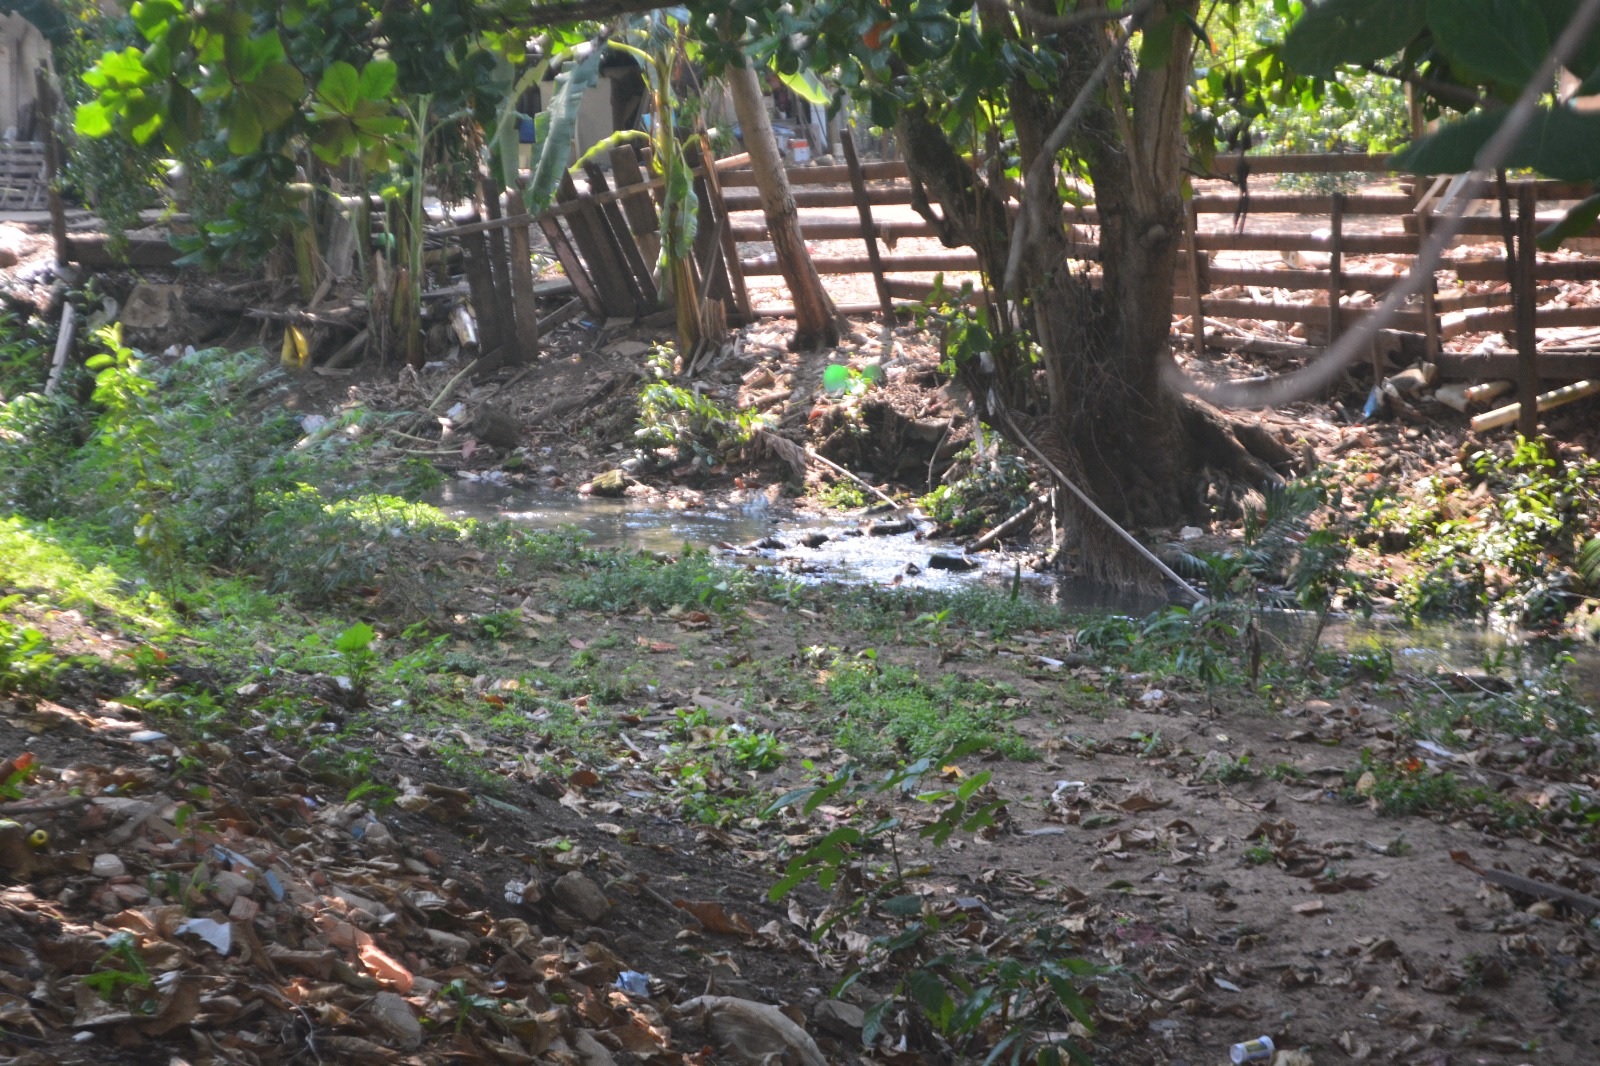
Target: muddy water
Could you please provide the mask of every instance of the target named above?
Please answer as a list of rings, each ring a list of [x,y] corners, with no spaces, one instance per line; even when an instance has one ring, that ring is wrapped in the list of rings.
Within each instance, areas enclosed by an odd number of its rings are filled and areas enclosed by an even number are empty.
[[[512,489],[487,482],[454,481],[443,486],[427,501],[458,517],[505,519],[537,529],[575,528],[589,535],[591,547],[671,552],[690,546],[729,552],[732,557],[781,575],[810,583],[831,581],[947,591],[978,583],[1008,588],[1019,574],[1024,589],[1031,595],[1073,610],[1147,614],[1164,601],[1089,582],[1063,580],[1031,572],[1018,554],[991,550],[968,557],[977,568],[963,573],[930,566],[935,554],[961,555],[959,543],[925,538],[932,524],[919,520],[916,530],[892,535],[873,535],[865,531],[875,522],[897,519],[896,514],[826,516],[795,514],[769,507],[760,496],[748,502],[710,502],[703,508],[684,510],[627,499],[584,498],[575,494]],[[825,534],[829,540],[815,547],[804,546],[801,538],[808,534]]]
[[[720,501],[689,511],[627,499],[588,498],[569,493],[514,489],[488,482],[453,481],[441,487],[429,501],[455,516],[505,520],[540,529],[574,528],[588,534],[590,546],[672,553],[687,545],[726,552],[732,559],[808,583],[831,581],[947,591],[979,583],[1007,589],[1016,578],[1021,556],[1003,551],[973,554],[974,571],[954,572],[929,566],[934,554],[961,554],[957,543],[923,538],[931,524],[920,522],[916,531],[880,536],[862,532],[873,522],[898,517],[894,515],[808,516],[770,508],[760,496],[748,502]],[[1518,635],[1462,624],[1411,627],[1394,620],[1353,618],[1331,622],[1320,635],[1323,644],[1352,651],[1380,647],[1391,654],[1396,668],[1410,672],[1477,672],[1496,662],[1502,669],[1531,664],[1548,651]],[[1163,600],[1089,582],[1064,580],[1031,572],[1023,565],[1020,576],[1025,592],[1067,610],[1117,613],[1141,617],[1162,606]],[[1585,645],[1569,650],[1575,661],[1567,673],[1577,692],[1600,707],[1600,647]],[[1300,649],[1311,637],[1313,620],[1303,613],[1280,612],[1267,627],[1287,646]],[[817,532],[830,538],[816,547],[806,547],[800,538]]]

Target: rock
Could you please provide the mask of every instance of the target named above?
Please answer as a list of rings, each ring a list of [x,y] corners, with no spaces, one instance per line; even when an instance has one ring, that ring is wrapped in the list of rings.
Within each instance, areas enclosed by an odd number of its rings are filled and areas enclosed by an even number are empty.
[[[945,553],[936,553],[930,557],[928,565],[930,569],[958,572],[965,572],[978,569],[980,564],[964,555]]]
[[[432,949],[440,953],[451,963],[457,963],[464,959],[470,951],[472,946],[471,942],[464,937],[442,930],[430,928],[424,931]]]
[[[897,535],[912,532],[917,528],[915,522],[909,518],[876,520],[867,527],[867,534],[874,536],[882,536]]]
[[[119,320],[128,330],[165,330],[179,317],[183,290],[180,285],[141,283],[134,287],[120,310]]]
[[[917,566],[914,562],[908,562],[903,572],[908,576],[915,576],[919,575],[923,572],[921,567]]]
[[[604,472],[596,476],[587,486],[589,493],[595,496],[616,498],[623,496],[630,480],[626,472],[619,468]]]
[[[599,887],[581,872],[571,871],[556,880],[552,889],[554,900],[560,907],[586,922],[599,922],[610,910],[611,904]]]
[[[367,1008],[367,1012],[380,1030],[402,1049],[409,1050],[419,1047],[423,1036],[422,1027],[406,999],[397,993],[388,991],[375,993]]]
[[[800,543],[806,547],[815,549],[826,543],[831,539],[827,534],[813,531],[805,534],[800,538]]]
[[[689,1014],[701,1013],[708,1033],[726,1061],[757,1066],[775,1062],[793,1063],[799,1066],[827,1066],[827,1061],[809,1034],[775,1006],[738,998],[707,995],[690,1000],[679,1008],[680,1013]]]
[[[521,426],[517,419],[504,409],[492,404],[485,403],[478,408],[472,423],[472,433],[479,441],[507,452],[514,450],[520,442]]]
[[[21,260],[16,251],[9,247],[0,247],[0,269],[9,268],[15,266]]]
[[[767,536],[755,541],[752,546],[757,549],[770,550],[786,550],[788,546],[781,540],[774,536]]]
[[[253,886],[251,880],[246,876],[230,871],[223,871],[212,877],[212,894],[223,907],[230,907],[239,896],[249,897]]]
[[[613,343],[604,349],[605,354],[626,357],[631,357],[641,355],[648,351],[650,346],[645,342],[629,340],[624,340]]]
[[[104,853],[95,856],[90,870],[93,876],[103,878],[109,878],[121,876],[126,873],[126,866],[118,856],[108,853]]]
[[[853,1004],[835,999],[827,999],[817,1004],[812,1013],[813,1022],[819,1030],[846,1041],[860,1044],[865,1022],[864,1011]]]

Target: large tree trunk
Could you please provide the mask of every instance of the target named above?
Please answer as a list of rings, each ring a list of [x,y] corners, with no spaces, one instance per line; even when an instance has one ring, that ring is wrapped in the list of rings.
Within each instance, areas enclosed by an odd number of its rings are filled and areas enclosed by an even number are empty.
[[[798,324],[789,349],[803,351],[834,346],[840,341],[837,312],[801,238],[797,212],[755,69],[749,65],[727,67],[726,75],[770,235],[783,276],[792,294]]]
[[[984,419],[1011,438],[1025,437],[1125,528],[1167,527],[1204,517],[1220,481],[1229,496],[1282,480],[1272,463],[1287,469],[1289,452],[1261,433],[1235,435],[1233,425],[1214,410],[1179,394],[1168,381],[1173,281],[1183,223],[1183,111],[1191,42],[1186,24],[1169,19],[1173,41],[1166,64],[1133,69],[1127,60],[1115,68],[1067,143],[1090,172],[1099,216],[1099,279],[1071,268],[1072,247],[1053,189],[1024,247],[1018,292],[998,292],[997,334],[1027,325],[1042,358],[998,344],[990,359],[964,365],[963,374]],[[991,284],[1000,290],[1013,234],[1002,196],[970,166],[922,107],[903,109],[896,128],[912,174],[942,208],[942,239],[976,248]],[[1101,24],[1075,27],[1058,35],[1061,77],[1043,94],[1025,83],[1012,84],[1009,103],[1035,153],[1114,42]],[[1080,510],[1073,514],[1086,570],[1105,579],[1143,578],[1149,568],[1133,561],[1099,520]],[[1194,8],[1197,0],[1166,0],[1147,17],[1147,31],[1172,10]],[[1025,150],[1020,170],[1028,175],[1032,160]]]

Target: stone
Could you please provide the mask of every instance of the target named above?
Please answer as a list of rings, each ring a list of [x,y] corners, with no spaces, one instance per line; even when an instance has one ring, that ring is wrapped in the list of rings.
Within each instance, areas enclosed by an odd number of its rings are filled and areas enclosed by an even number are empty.
[[[520,442],[521,426],[517,419],[504,409],[496,405],[485,403],[476,410],[471,429],[474,435],[480,442],[508,452],[514,450]]]
[[[627,473],[620,469],[612,469],[596,476],[589,484],[590,495],[604,497],[623,497],[629,481]]]
[[[912,532],[917,528],[915,522],[909,518],[900,518],[875,521],[868,526],[867,533],[873,536],[882,536],[897,535]]]
[[[860,1044],[865,1022],[864,1011],[856,1005],[836,999],[828,999],[819,1002],[813,1010],[813,1022],[819,1030],[840,1039]]]
[[[92,863],[91,872],[94,876],[102,878],[109,878],[121,876],[126,873],[126,867],[122,860],[114,854],[105,853],[96,855]]]
[[[219,903],[225,907],[230,907],[239,896],[250,896],[253,885],[249,877],[230,871],[223,871],[212,877],[212,893]]]
[[[448,962],[453,963],[459,962],[467,956],[472,946],[471,942],[464,937],[442,930],[430,928],[424,931],[432,949],[445,957]]]
[[[930,569],[958,572],[966,572],[978,569],[980,564],[967,556],[950,553],[935,553],[930,557],[928,565]]]
[[[800,543],[806,547],[815,549],[826,543],[831,539],[827,534],[813,531],[805,534],[800,538]]]
[[[599,887],[581,872],[571,871],[556,880],[552,889],[554,900],[560,907],[586,922],[598,922],[610,911],[611,904]]]

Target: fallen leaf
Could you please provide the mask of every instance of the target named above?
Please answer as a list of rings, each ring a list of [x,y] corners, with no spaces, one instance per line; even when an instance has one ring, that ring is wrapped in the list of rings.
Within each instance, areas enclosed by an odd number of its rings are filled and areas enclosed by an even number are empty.
[[[714,901],[693,901],[678,899],[673,901],[674,906],[694,916],[708,932],[725,935],[748,936],[754,935],[755,931],[748,921],[738,914],[728,912],[721,904]]]
[[[1328,909],[1324,901],[1319,899],[1305,902],[1296,905],[1292,908],[1296,913],[1307,916],[1317,914],[1324,912]]]

